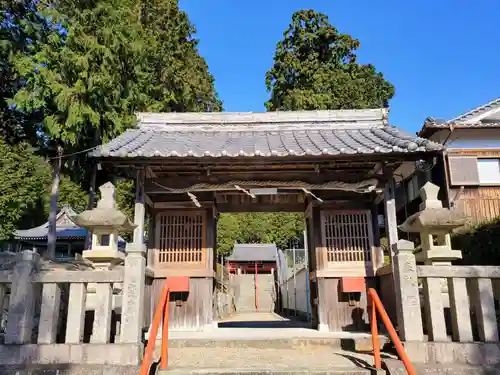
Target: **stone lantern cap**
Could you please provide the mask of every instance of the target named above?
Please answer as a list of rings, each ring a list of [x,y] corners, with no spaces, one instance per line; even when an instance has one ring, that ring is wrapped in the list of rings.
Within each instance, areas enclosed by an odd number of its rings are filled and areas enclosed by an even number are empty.
[[[437,197],[439,191],[439,187],[429,182],[427,182],[420,190],[420,195],[423,201],[420,207],[420,211],[408,217],[404,223],[397,228],[404,232],[411,232],[415,233],[424,231],[431,232],[450,232],[454,229],[463,226],[467,223],[467,217],[460,212],[442,207],[442,202]]]
[[[136,227],[122,212],[116,209],[115,187],[112,183],[108,182],[99,188],[101,194],[101,198],[98,203],[96,208],[91,210],[87,210],[72,218],[77,225],[91,230],[99,228],[102,229],[123,230],[123,231],[132,232]]]

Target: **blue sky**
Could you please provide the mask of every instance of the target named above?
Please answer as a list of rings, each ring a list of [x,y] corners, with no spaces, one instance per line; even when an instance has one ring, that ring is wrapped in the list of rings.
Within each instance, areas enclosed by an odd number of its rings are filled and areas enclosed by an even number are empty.
[[[418,130],[427,116],[448,119],[500,96],[500,0],[425,0],[413,1],[391,0],[375,1],[371,0],[310,0],[306,1],[294,0],[180,0],[181,8],[188,12],[191,22],[196,25],[200,52],[207,61],[226,111],[263,111],[268,96],[264,81],[266,71],[271,67],[275,46],[290,22],[292,13],[297,10],[310,8],[328,15],[331,23],[342,33],[347,33],[360,40],[359,62],[374,64],[396,88],[396,95],[391,101],[390,122],[413,132]]]

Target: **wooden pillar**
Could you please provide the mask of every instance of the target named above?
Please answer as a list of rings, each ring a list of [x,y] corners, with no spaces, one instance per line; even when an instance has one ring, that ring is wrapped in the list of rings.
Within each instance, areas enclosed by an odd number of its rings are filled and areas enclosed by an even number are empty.
[[[327,267],[325,263],[326,256],[325,255],[326,249],[323,247],[321,221],[321,216],[320,207],[314,206],[312,209],[312,226],[313,230],[312,239],[313,249],[315,260],[316,269],[323,269]]]
[[[374,249],[373,254],[374,258],[373,260],[375,268],[378,268],[384,265],[384,255],[381,247],[380,238],[380,232],[378,220],[378,206],[374,203],[371,208],[372,232],[373,230],[373,247]]]
[[[134,224],[137,226],[133,234],[133,243],[136,245],[142,245],[144,242],[145,213],[145,200],[144,187],[145,173],[144,169],[137,170],[136,189],[136,197],[134,219]]]
[[[214,229],[216,222],[214,215],[214,211],[213,207],[211,207],[206,209],[205,213],[206,217],[205,235],[206,237],[206,247],[204,250],[206,253],[206,265],[205,265],[207,269],[214,270],[215,249],[215,245],[216,239]]]
[[[328,288],[324,278],[315,277],[315,284],[311,289],[311,299],[313,303],[313,320],[319,331],[329,331],[327,310]],[[322,228],[320,206],[313,206],[311,210],[311,218],[310,216],[312,234],[311,232],[310,237],[311,241],[310,246],[311,249],[310,254],[314,259],[314,267],[316,271],[326,268],[324,252],[327,250],[323,247],[322,232]]]
[[[387,182],[384,191],[384,200],[385,222],[385,226],[386,232],[389,248],[391,263],[392,265],[393,252],[392,248],[398,241],[398,233],[397,222],[396,209],[395,190],[395,186],[392,169],[391,171],[386,171]]]

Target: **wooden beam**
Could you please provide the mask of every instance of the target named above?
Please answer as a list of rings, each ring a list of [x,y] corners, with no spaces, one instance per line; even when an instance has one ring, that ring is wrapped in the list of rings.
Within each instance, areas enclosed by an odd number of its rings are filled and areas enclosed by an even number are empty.
[[[155,202],[153,207],[155,208],[153,209],[181,209],[185,210],[187,209],[200,210],[200,208],[196,207],[193,202],[190,200],[189,201],[171,202]],[[199,201],[201,208],[208,208],[213,206],[215,202],[211,201]]]
[[[204,157],[185,157],[151,158],[145,157],[139,158],[121,157],[115,157],[95,158],[102,163],[133,167],[146,166],[176,165],[181,168],[188,163],[203,165],[207,166],[227,164],[232,165],[247,165],[254,164],[259,165],[275,163],[302,163],[315,164],[327,162],[333,162],[337,163],[348,162],[376,162],[399,163],[405,161],[418,160],[430,156],[437,155],[439,151],[434,152],[395,153],[383,154],[353,154],[307,156],[287,156],[281,157],[277,156],[263,157],[226,157],[216,158],[214,163],[214,158]]]
[[[144,193],[144,200],[147,205],[152,208],[153,206],[154,208],[154,204],[153,202],[149,196],[148,194]]]
[[[204,184],[221,185],[236,181],[258,181],[265,182],[276,181],[285,183],[288,182],[298,181],[310,184],[322,184],[330,182],[346,182],[355,180],[362,181],[368,180],[361,176],[326,174],[320,176],[313,174],[306,175],[298,173],[289,173],[282,172],[278,173],[262,175],[257,175],[249,173],[239,176],[235,176],[230,174],[226,176],[211,176],[183,177],[167,178],[155,180],[147,180],[145,190],[147,194],[173,194],[169,189],[185,189],[197,184]],[[225,190],[229,191],[234,190],[229,186],[221,187],[217,190]],[[316,189],[312,188],[311,190],[332,190],[341,191],[338,189]],[[282,188],[278,187],[278,189],[288,189],[284,185]],[[291,184],[289,190],[294,188]],[[376,181],[377,187],[380,183]]]
[[[152,167],[146,167],[146,178],[156,178],[158,177],[155,172],[154,172]]]

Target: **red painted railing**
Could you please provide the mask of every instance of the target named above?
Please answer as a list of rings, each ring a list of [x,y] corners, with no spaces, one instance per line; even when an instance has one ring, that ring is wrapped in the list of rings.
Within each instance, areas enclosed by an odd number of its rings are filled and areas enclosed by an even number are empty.
[[[370,318],[373,350],[374,354],[374,364],[375,368],[380,369],[382,368],[378,331],[377,318],[377,310],[384,324],[395,347],[399,357],[402,361],[408,374],[409,375],[417,375],[416,371],[413,365],[409,359],[389,317],[375,289],[369,287],[368,292],[368,297],[371,302],[371,311]]]
[[[152,360],[160,323],[162,323],[161,349],[160,360],[160,369],[166,370],[168,366],[168,337],[169,315],[169,310],[170,294],[176,292],[189,292],[189,277],[171,277],[166,280],[162,289],[153,319],[145,352],[140,371],[140,375],[148,375]]]

